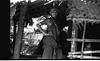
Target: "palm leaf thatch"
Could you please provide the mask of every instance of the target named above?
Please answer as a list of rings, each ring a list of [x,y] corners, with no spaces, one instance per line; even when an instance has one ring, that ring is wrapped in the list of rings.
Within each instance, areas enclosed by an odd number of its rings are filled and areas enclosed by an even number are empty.
[[[70,19],[75,21],[75,29],[78,29],[76,30],[80,29],[80,31],[84,24],[83,22],[86,21],[86,24],[91,23],[93,26],[93,24],[97,24],[100,23],[100,19],[89,18],[81,17],[76,17],[70,18],[72,17],[71,13],[68,17],[67,15],[67,20],[71,20]]]

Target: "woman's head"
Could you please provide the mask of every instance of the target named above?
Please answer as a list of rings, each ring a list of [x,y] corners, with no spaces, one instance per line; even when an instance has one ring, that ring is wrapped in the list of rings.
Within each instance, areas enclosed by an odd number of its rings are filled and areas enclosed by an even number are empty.
[[[50,11],[50,15],[53,17],[56,17],[57,15],[58,10],[56,8],[52,8]]]

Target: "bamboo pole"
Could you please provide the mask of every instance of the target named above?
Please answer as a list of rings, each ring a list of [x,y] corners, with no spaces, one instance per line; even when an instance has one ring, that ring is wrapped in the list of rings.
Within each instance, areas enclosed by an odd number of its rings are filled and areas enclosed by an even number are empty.
[[[100,19],[89,18],[79,17],[80,18],[74,17],[73,19],[77,21],[91,21],[89,22],[93,21],[96,22],[100,22]],[[72,17],[67,17],[67,20],[70,20],[71,18]]]
[[[83,54],[92,54],[90,53],[94,54],[92,53],[96,54],[94,53],[100,53],[100,50],[96,50],[94,51],[83,51]],[[77,52],[70,52],[67,54],[81,54],[81,52],[79,51]]]
[[[83,35],[82,39],[83,39],[82,43],[81,54],[82,57],[80,58],[83,58],[83,53],[85,41],[85,36],[86,26],[86,22],[85,20],[84,25]]]
[[[90,56],[83,56],[84,59],[100,59],[100,57]],[[73,58],[81,58],[81,55],[73,55]],[[71,56],[66,56],[69,57]]]
[[[99,42],[100,44],[100,40],[98,39],[84,39],[86,43],[87,42],[97,42],[98,43]],[[73,39],[75,40],[74,41],[78,42],[82,42],[84,40],[81,39],[71,38],[67,39],[69,41],[73,41]]]
[[[76,33],[75,24],[76,26],[74,19],[72,19],[73,23],[72,32],[72,38],[76,38]],[[76,43],[74,39],[71,41],[71,52],[75,52],[76,48]],[[73,56],[70,58],[72,59],[73,57]],[[73,55],[74,54],[70,54],[72,55]]]

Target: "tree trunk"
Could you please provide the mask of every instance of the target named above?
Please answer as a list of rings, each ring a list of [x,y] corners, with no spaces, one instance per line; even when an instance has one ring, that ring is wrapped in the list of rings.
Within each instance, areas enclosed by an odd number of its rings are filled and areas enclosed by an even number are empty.
[[[21,8],[20,15],[18,23],[18,31],[16,35],[16,38],[14,51],[13,59],[19,59],[20,57],[20,50],[22,39],[24,26],[24,18],[27,7],[27,3],[25,1],[24,7]]]

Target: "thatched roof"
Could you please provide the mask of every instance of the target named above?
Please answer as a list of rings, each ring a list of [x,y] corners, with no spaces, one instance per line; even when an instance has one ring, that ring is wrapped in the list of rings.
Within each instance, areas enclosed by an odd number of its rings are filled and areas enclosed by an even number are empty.
[[[70,14],[71,14],[76,17],[84,17],[93,18],[100,19],[100,1],[99,0],[91,1],[92,0],[87,1],[83,0],[84,1],[80,0],[70,0],[73,2],[69,2],[72,4],[69,4],[70,10],[71,8]]]

